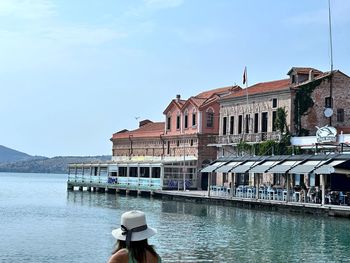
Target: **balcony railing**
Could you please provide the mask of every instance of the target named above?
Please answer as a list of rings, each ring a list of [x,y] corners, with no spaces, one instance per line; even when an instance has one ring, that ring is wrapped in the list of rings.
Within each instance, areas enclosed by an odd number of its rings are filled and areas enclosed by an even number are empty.
[[[223,144],[240,143],[241,141],[250,142],[256,142],[256,143],[269,140],[279,141],[281,137],[280,133],[279,131],[275,131],[273,132],[257,133],[253,133],[234,135],[219,135],[218,138],[218,142],[219,144]]]

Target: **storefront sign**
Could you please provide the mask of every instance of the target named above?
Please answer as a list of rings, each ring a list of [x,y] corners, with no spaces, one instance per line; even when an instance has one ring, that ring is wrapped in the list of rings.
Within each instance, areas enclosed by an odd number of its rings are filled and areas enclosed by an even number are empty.
[[[337,132],[336,128],[327,125],[325,126],[320,128],[316,126],[317,130],[316,135],[317,143],[335,142],[336,142],[336,138]]]

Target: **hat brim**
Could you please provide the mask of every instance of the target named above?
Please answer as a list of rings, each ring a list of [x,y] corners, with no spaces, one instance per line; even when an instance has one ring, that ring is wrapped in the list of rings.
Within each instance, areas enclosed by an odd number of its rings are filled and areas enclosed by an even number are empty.
[[[131,237],[131,241],[138,241],[142,240],[147,239],[153,236],[157,233],[157,230],[151,227],[147,227],[147,229],[143,231],[139,232],[133,232]],[[121,228],[117,228],[119,229],[114,229],[112,232],[112,234],[116,239],[124,241],[126,240],[126,235],[123,235],[122,232]]]

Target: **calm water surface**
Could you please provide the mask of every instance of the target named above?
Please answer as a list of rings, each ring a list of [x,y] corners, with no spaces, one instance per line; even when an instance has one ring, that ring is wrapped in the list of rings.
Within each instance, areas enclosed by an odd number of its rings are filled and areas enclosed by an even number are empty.
[[[106,262],[115,243],[110,233],[120,222],[120,215],[131,208],[146,211],[149,225],[158,229],[158,234],[150,239],[150,243],[155,245],[164,262],[350,262],[350,219],[325,218],[284,214],[250,210],[219,206],[196,204],[137,197],[128,197],[117,195],[74,191],[66,192],[66,175],[0,173],[0,262],[23,262],[32,263],[58,262],[62,263],[81,262],[101,263]]]

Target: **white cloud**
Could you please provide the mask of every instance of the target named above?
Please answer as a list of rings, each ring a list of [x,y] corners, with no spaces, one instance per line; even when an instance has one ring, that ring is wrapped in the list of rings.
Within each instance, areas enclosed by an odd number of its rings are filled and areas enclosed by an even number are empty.
[[[132,8],[126,12],[124,13],[125,17],[142,17],[149,16],[156,12],[161,10],[175,8],[181,6],[184,2],[184,0],[143,0],[142,4]]]
[[[212,43],[217,41],[221,41],[229,38],[233,35],[229,35],[221,30],[221,29],[209,27],[202,27],[204,28],[186,29],[176,29],[175,32],[179,38],[183,41],[187,43],[194,44],[199,44],[197,45]]]
[[[124,38],[128,36],[128,34],[124,32],[117,32],[117,31],[107,27],[102,27],[80,26],[71,26],[67,27],[53,27],[45,29],[44,37],[65,45],[99,45],[117,39]]]
[[[289,17],[286,21],[291,24],[296,25],[327,25],[329,20],[328,19],[329,14],[328,11],[328,5],[324,4],[321,8],[319,5],[319,9],[315,9],[309,12],[299,14]],[[332,24],[342,24],[350,22],[350,18],[349,14],[350,10],[350,1],[344,1],[338,0],[340,1],[335,1],[331,2],[331,12]]]
[[[157,10],[160,9],[165,9],[177,7],[183,4],[184,2],[184,0],[144,0],[145,6],[149,8]]]
[[[55,15],[55,6],[51,1],[47,0],[0,0],[0,16],[4,16],[31,20],[40,19],[48,17]]]

